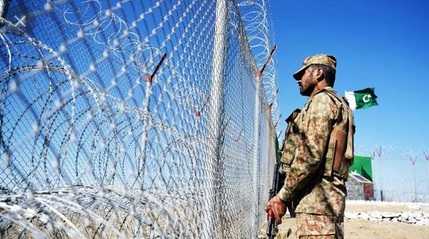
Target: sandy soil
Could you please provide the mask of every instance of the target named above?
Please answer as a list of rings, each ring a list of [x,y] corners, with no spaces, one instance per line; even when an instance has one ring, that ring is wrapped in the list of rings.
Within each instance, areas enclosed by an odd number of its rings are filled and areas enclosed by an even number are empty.
[[[345,231],[345,238],[348,239],[429,239],[429,224],[424,225],[420,225],[398,222],[382,221],[370,218],[364,219],[347,218],[347,214],[352,215],[358,213],[363,213],[370,214],[375,212],[384,215],[399,214],[419,212],[419,215],[429,215],[429,204],[403,203],[370,202],[356,201],[348,201],[346,208]],[[289,231],[290,234],[293,234],[295,220],[290,218],[283,221],[285,222],[280,227],[281,231],[285,232]],[[291,235],[281,237],[281,239],[286,238],[295,238]]]
[[[345,238],[348,239],[429,239],[429,226],[421,226],[409,224],[394,222],[375,222],[363,220],[351,219],[347,219],[345,222]],[[292,228],[294,221],[290,220],[285,223],[281,225],[283,231],[287,231],[287,229]],[[287,237],[281,237],[281,239],[286,238],[295,238],[292,236]],[[290,233],[293,234],[293,228]]]
[[[429,225],[418,225],[395,222],[381,222],[356,219],[345,219],[345,238],[350,239],[358,239],[362,238],[369,239],[429,239]],[[383,213],[398,213],[417,212],[429,214],[429,204],[402,203],[376,202],[367,202],[351,201],[346,203],[346,212],[352,213],[361,212],[368,213],[376,211]]]
[[[394,222],[375,222],[360,220],[353,219],[351,220],[345,220],[345,238],[348,239],[429,239],[429,226],[421,226],[409,224]]]

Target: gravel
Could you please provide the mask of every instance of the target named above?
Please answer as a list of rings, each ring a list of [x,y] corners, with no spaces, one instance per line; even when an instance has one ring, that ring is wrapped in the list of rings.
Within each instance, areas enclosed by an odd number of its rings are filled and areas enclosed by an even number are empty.
[[[393,202],[365,201],[347,201],[347,209],[345,215],[346,219],[359,219],[368,221],[383,222],[396,222],[409,224],[422,225],[429,225],[429,204],[423,203],[415,203]],[[364,212],[363,212],[362,208],[370,208]]]

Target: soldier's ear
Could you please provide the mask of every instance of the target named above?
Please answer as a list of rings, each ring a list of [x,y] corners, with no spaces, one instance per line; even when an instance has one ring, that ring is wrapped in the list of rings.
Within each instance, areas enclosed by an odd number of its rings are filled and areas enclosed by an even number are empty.
[[[319,67],[316,67],[314,68],[312,73],[315,79],[317,79],[317,81],[320,81],[324,79],[324,74],[325,74],[323,70]]]

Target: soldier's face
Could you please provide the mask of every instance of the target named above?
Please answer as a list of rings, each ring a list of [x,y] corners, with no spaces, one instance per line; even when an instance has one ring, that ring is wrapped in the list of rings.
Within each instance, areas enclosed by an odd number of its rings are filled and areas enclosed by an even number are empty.
[[[312,67],[308,67],[304,72],[298,81],[298,85],[300,90],[300,94],[304,96],[310,96],[311,94],[314,90],[317,84],[317,78],[313,73],[313,69]]]

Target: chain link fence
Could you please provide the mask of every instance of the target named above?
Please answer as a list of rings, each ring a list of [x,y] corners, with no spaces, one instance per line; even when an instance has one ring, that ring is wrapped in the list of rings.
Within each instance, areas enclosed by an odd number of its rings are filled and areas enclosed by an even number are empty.
[[[244,1],[222,0],[105,0],[56,0],[10,1],[0,0],[0,152],[0,235],[10,238],[253,238],[263,218],[263,206],[267,199],[274,154],[273,141],[275,133],[272,122],[278,120],[274,64],[269,64],[262,76],[257,75],[258,69],[267,60],[271,44],[265,0]]]

